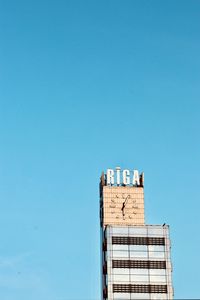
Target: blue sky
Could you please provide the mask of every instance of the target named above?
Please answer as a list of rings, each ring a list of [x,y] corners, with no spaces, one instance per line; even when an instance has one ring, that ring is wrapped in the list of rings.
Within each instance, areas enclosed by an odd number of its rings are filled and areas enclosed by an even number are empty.
[[[173,279],[176,298],[200,298],[199,274],[200,266],[200,220],[199,159],[200,143],[199,139],[200,123],[199,119],[200,107],[200,1],[133,1],[105,0],[100,1],[28,0],[10,1],[0,0],[0,238],[0,300],[100,300],[100,276],[98,200],[98,185],[101,171],[119,165],[123,168],[137,168],[145,173],[145,191],[146,221],[151,224],[169,223],[171,228],[173,267]]]

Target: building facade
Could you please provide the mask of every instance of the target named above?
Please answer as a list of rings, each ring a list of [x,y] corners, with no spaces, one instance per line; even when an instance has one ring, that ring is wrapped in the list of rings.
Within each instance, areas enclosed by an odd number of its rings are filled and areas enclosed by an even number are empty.
[[[119,167],[114,170],[108,169],[106,174],[102,173],[100,184],[100,213],[101,235],[101,252],[102,274],[102,300],[145,299],[173,299],[172,277],[171,275],[172,269],[170,255],[170,248],[169,226],[165,224],[161,225],[149,225],[145,224],[144,213],[144,174],[139,174],[137,170],[132,171],[126,170],[121,171]]]

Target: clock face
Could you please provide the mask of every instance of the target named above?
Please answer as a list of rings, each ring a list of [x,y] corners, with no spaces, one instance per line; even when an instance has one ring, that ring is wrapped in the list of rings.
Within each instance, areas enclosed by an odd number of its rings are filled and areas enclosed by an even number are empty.
[[[131,221],[137,213],[138,207],[136,199],[133,198],[133,195],[132,195],[128,193],[116,193],[115,195],[114,193],[110,199],[110,201],[109,205],[111,216],[117,220],[129,220]]]
[[[104,186],[102,196],[102,223],[105,227],[105,225],[144,225],[144,194],[143,187],[138,187],[110,186]]]

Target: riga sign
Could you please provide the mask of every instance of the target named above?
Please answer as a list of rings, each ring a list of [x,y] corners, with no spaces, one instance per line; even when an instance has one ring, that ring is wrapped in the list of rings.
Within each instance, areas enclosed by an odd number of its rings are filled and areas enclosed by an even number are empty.
[[[121,170],[121,168],[120,167],[116,167],[114,171],[114,169],[107,169],[106,176],[106,181],[107,185],[124,185],[143,186],[144,182],[144,173],[139,174],[138,170],[131,170],[131,171],[127,169]]]

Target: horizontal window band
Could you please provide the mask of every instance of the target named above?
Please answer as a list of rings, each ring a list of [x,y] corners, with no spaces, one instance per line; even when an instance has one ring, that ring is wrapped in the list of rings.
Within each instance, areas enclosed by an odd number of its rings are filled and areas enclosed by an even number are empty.
[[[119,245],[165,245],[165,238],[157,237],[136,237],[118,236],[113,236],[112,239],[112,244]]]
[[[141,260],[112,260],[112,268],[130,268],[147,269],[166,269],[166,261]]]
[[[147,284],[149,285],[135,284],[113,284],[113,293],[157,293],[166,294],[167,292],[167,285],[153,285]]]

